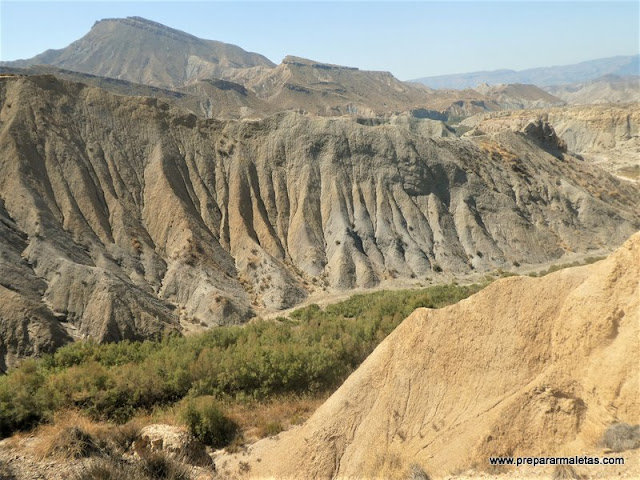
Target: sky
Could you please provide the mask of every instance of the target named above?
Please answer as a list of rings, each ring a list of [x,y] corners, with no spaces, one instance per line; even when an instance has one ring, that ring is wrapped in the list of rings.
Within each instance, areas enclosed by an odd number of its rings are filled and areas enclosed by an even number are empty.
[[[203,38],[227,42],[264,55],[277,64],[289,54],[324,62],[358,67],[362,69],[389,71],[402,80],[436,75],[506,68],[517,70],[542,66],[561,65],[610,56],[639,54],[640,48],[640,1],[586,1],[570,2],[548,1],[429,1],[397,2],[365,1],[339,2],[206,1],[190,2],[164,1],[66,1],[0,1],[0,60],[29,58],[50,48],[63,48],[89,31],[95,21],[104,18],[140,16]]]

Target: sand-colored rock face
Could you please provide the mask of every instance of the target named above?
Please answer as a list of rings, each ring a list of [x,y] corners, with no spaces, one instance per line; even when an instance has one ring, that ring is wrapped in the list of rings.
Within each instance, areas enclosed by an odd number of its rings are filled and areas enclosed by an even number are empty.
[[[0,280],[9,294],[34,299],[30,313],[2,304],[5,322],[33,318],[76,338],[91,337],[104,341],[147,338],[194,324],[207,326],[244,321],[261,308],[284,309],[302,300],[314,284],[342,288],[374,286],[385,279],[433,276],[440,270],[455,274],[552,260],[567,252],[582,252],[618,245],[640,226],[639,189],[559,151],[554,144],[538,139],[545,126],[525,134],[506,130],[479,137],[456,139],[440,122],[403,117],[364,125],[353,119],[330,119],[287,113],[256,121],[205,121],[156,99],[116,96],[101,90],[43,75],[0,79],[0,198],[8,231],[1,244],[10,268],[0,270]],[[13,345],[8,349],[18,355],[34,351]]]
[[[208,466],[213,465],[213,461],[207,453],[205,445],[196,439],[193,435],[183,428],[165,424],[151,424],[142,428],[137,439],[133,442],[132,449],[138,457],[145,457],[151,454],[159,452],[163,452],[174,459],[191,465],[202,466]]]
[[[384,470],[391,476],[415,462],[438,476],[473,465],[486,469],[489,456],[574,455],[593,449],[605,428],[615,421],[636,423],[640,406],[639,364],[640,356],[640,234],[635,235],[607,259],[589,266],[569,269],[541,278],[516,277],[501,280],[459,304],[439,310],[419,309],[402,323],[323,406],[302,426],[254,445],[243,461],[250,462],[250,478],[377,478]],[[218,461],[232,469],[233,458]]]

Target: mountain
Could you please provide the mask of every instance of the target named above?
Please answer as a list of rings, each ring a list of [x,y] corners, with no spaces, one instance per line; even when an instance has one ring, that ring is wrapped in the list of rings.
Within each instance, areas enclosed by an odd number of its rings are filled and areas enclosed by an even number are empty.
[[[278,67],[242,82],[259,96],[282,110],[291,109],[302,109],[314,113],[328,115],[339,115],[350,113],[370,116],[380,113],[402,112],[414,107],[424,105],[429,95],[428,91],[422,87],[401,82],[388,72],[362,71],[356,68],[327,64],[288,55]]]
[[[606,260],[587,266],[563,270],[542,278],[514,277],[497,281],[477,294],[450,307],[437,310],[418,309],[390,334],[349,378],[303,425],[258,442],[241,454],[225,455],[217,461],[223,473],[238,471],[238,461],[246,464],[239,478],[389,478],[426,478],[410,472],[425,470],[440,479],[452,474],[457,478],[488,478],[489,457],[603,456],[598,443],[607,427],[616,422],[636,423],[640,404],[637,369],[640,358],[640,234],[636,234]],[[550,478],[550,466],[517,467],[508,478]],[[609,466],[602,466],[596,478],[618,477]],[[577,477],[590,467],[576,464]],[[625,464],[624,475],[635,476]]]
[[[456,138],[442,122],[399,115],[393,119],[325,118],[287,112],[256,121],[226,121],[203,119],[155,98],[123,96],[48,75],[0,76],[0,195],[3,236],[1,259],[13,267],[0,269],[0,324],[20,326],[22,335],[1,336],[0,348],[7,366],[18,357],[53,349],[71,339],[91,337],[100,342],[159,337],[164,331],[188,331],[226,323],[241,323],[257,313],[291,307],[315,290],[374,286],[397,278],[411,280],[550,261],[567,253],[614,247],[640,227],[640,189],[566,154],[547,124],[538,122],[474,137]]]
[[[534,86],[512,87],[509,93],[447,90],[437,91],[415,83],[402,82],[388,72],[362,71],[356,68],[323,63],[288,55],[277,67],[261,55],[246,52],[238,47],[220,42],[204,40],[139,17],[98,21],[88,34],[64,49],[47,51],[31,59],[0,63],[0,72],[26,75],[50,73],[59,77],[100,87],[119,94],[152,96],[185,108],[200,116],[225,119],[260,118],[280,111],[293,110],[325,116],[353,115],[362,116],[387,116],[413,111],[417,117],[437,119],[459,118],[489,111],[530,106],[549,106],[559,104],[560,100],[543,91],[533,92]]]
[[[535,68],[518,71],[510,70],[481,71],[468,73],[434,76],[420,78],[412,81],[426,85],[432,88],[453,88],[457,89],[470,88],[482,83],[492,84],[503,84],[516,83],[533,84],[540,87],[589,81],[605,75],[618,75],[623,76],[640,74],[640,54],[631,56],[619,56],[587,61],[570,65]]]
[[[545,87],[546,91],[570,104],[622,103],[640,102],[640,76],[627,76],[607,75],[587,82]]]
[[[84,73],[166,88],[175,88],[195,79],[225,76],[234,70],[252,67],[259,68],[270,68],[275,65],[262,55],[245,51],[239,47],[221,42],[201,39],[191,35],[139,17],[118,18],[97,21],[87,34],[64,49],[47,51],[30,59],[3,63],[4,66],[21,67],[44,64]]]
[[[486,84],[477,85],[474,90],[488,97],[497,103],[503,110],[524,109],[533,109],[563,105],[565,102],[561,99],[545,91],[534,85],[514,84],[501,84],[490,86]]]

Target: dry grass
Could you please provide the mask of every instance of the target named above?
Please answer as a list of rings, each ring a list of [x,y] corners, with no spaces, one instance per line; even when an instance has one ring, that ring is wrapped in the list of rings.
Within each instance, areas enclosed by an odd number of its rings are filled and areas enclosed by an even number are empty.
[[[37,459],[53,458],[65,460],[89,457],[95,454],[121,454],[128,451],[144,423],[134,420],[122,425],[115,425],[96,422],[76,411],[64,411],[55,415],[53,423],[39,427],[36,432],[37,441],[34,445],[32,452]]]
[[[67,460],[87,457],[99,452],[101,448],[98,436],[102,436],[105,427],[74,411],[56,413],[53,423],[39,427],[36,433],[37,441],[34,445],[32,453],[38,458],[55,458],[61,460]]]
[[[397,451],[388,451],[376,453],[373,457],[366,474],[366,478],[390,480],[429,480],[430,478],[418,464],[412,463],[409,465],[403,460],[403,456]]]
[[[327,398],[328,393],[316,396],[300,396],[292,395],[283,397],[265,402],[251,401],[229,405],[225,412],[231,418],[239,425],[244,441],[252,443],[258,439],[274,435],[293,426],[304,422]]]
[[[187,468],[181,465],[175,461],[162,454],[155,454],[136,462],[127,461],[120,458],[110,457],[95,459],[81,470],[75,477],[74,480],[190,480],[191,476]]]
[[[554,469],[552,476],[552,480],[579,480],[583,478],[580,474],[578,474],[574,467],[570,465],[557,465]]]
[[[101,458],[95,459],[75,475],[74,480],[146,480],[146,477],[142,475],[135,465],[122,461],[117,460],[113,458]]]
[[[502,160],[510,163],[518,161],[518,156],[504,148],[503,146],[491,141],[481,141],[479,144],[480,148],[486,152],[492,159],[497,160]]]
[[[0,479],[5,480],[13,480],[16,478],[12,469],[10,466],[5,464],[1,461],[0,462]]]
[[[383,478],[399,478],[399,473],[402,469],[403,464],[401,456],[399,454],[392,452],[386,452],[386,453],[377,455],[374,465],[374,471]]]
[[[138,466],[139,470],[149,479],[176,480],[189,480],[190,476],[186,467],[173,460],[166,455],[161,453],[154,453],[143,458]]]

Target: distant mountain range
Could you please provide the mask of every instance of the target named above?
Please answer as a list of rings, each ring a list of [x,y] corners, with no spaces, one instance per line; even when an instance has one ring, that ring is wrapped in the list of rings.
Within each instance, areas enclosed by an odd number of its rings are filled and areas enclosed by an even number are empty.
[[[434,76],[419,78],[412,81],[434,88],[448,88],[457,89],[472,88],[482,83],[493,84],[523,83],[528,84],[534,84],[541,87],[546,86],[585,82],[607,75],[616,75],[620,76],[633,75],[640,75],[640,54],[631,56],[619,56],[597,59],[569,65],[535,68],[518,71],[508,70],[482,71],[458,74]]]

